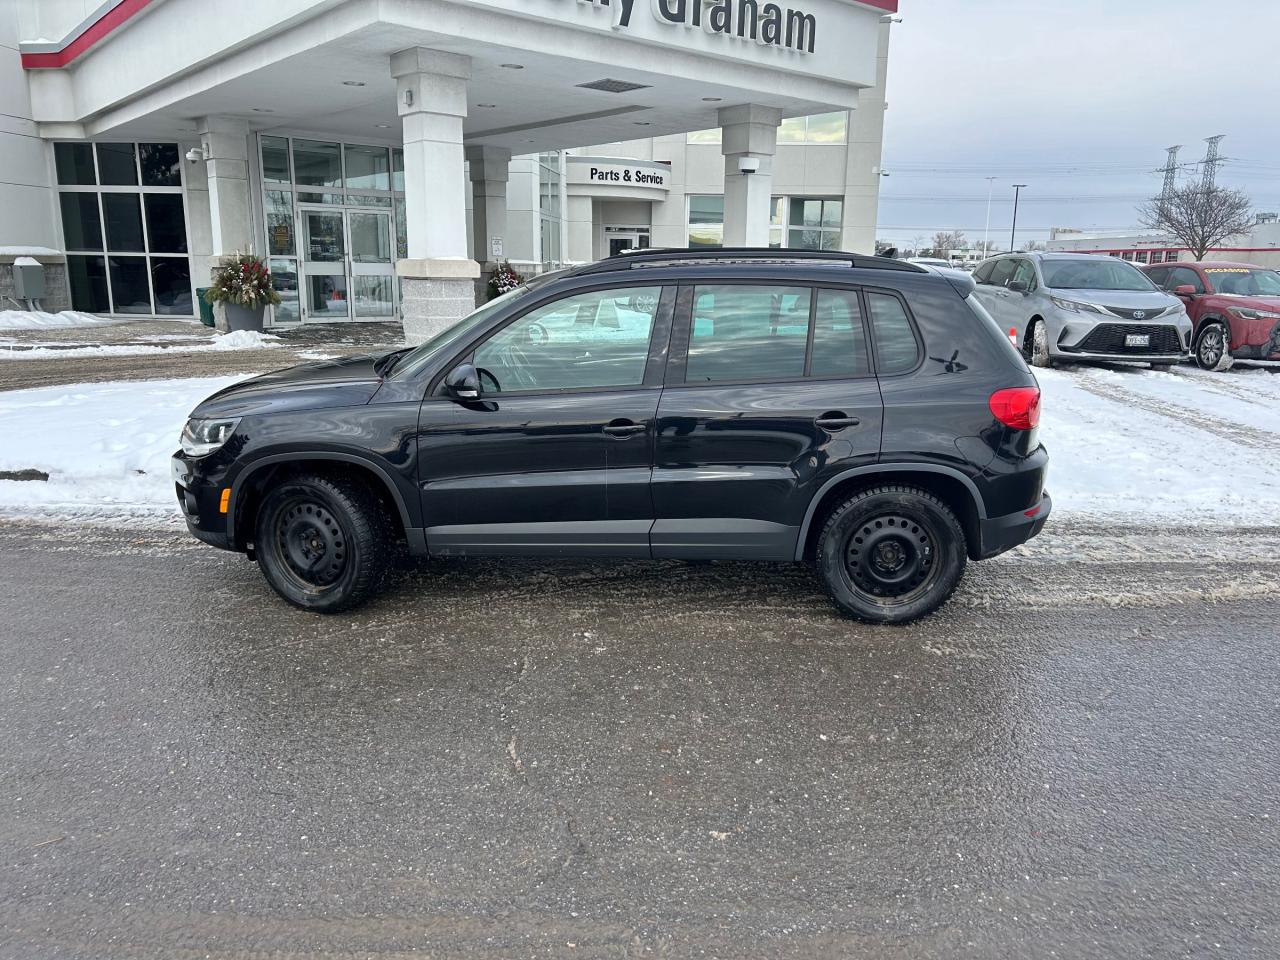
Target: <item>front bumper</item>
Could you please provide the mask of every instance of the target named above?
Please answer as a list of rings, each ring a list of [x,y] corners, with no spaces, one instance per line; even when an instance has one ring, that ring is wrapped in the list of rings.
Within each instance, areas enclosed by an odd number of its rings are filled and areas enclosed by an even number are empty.
[[[204,543],[226,550],[236,550],[228,534],[227,516],[221,511],[221,493],[224,485],[213,477],[205,476],[202,470],[196,468],[196,461],[179,451],[171,458],[171,476],[175,486],[175,493],[189,532]]]
[[[988,559],[1026,542],[1040,533],[1052,510],[1051,498],[1047,491],[1042,493],[1041,499],[1034,507],[1003,516],[980,520],[979,530],[980,540],[978,554],[978,559]]]
[[[1077,352],[1061,346],[1057,352],[1050,354],[1056,359],[1070,362],[1078,360],[1116,361],[1158,363],[1167,363],[1174,364],[1188,361],[1191,357],[1190,353],[1169,353],[1147,354],[1130,353],[1124,354],[1110,353]]]

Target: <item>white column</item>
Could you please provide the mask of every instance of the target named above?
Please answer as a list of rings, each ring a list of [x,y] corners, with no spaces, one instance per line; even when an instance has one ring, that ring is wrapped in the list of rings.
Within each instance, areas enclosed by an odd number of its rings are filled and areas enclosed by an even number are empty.
[[[470,70],[469,57],[418,47],[397,52],[390,57],[391,75],[396,79],[398,113],[402,120],[405,172],[406,229],[409,258],[397,262],[397,272],[402,278],[402,312],[406,341],[412,344],[436,334],[475,308],[474,280],[479,276],[479,264],[468,256],[466,229],[463,122],[467,112],[466,93]]]
[[[890,23],[881,23],[878,44],[876,86],[859,90],[857,108],[849,113],[841,246],[841,250],[872,254],[875,249],[878,203],[880,186],[884,119],[886,107],[885,96]]]
[[[593,216],[593,201],[591,197],[570,193],[567,198],[565,224],[567,238],[563,253],[566,262],[574,264],[592,262],[595,258],[593,248],[594,229]]]
[[[508,149],[489,146],[472,146],[465,149],[472,192],[472,256],[481,266],[482,273],[491,273],[497,266],[499,260],[507,259],[507,188],[511,155]],[[495,240],[499,242],[502,251],[494,255]]]
[[[211,116],[198,119],[197,126],[202,148],[206,153],[206,172],[208,183],[213,262],[237,253],[249,253],[253,243],[252,208],[250,200],[248,142],[249,133],[247,121],[226,117]]]
[[[744,104],[719,109],[718,118],[722,133],[722,151],[725,166],[724,189],[724,247],[768,247],[772,188],[772,164],[777,142],[777,129],[781,119],[780,110],[753,104]]]

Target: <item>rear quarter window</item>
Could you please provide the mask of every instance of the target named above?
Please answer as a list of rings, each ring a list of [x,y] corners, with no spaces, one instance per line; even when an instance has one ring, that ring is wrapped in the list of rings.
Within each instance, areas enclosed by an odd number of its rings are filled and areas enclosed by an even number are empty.
[[[898,297],[889,294],[867,291],[866,298],[872,327],[879,375],[889,375],[908,372],[917,366],[921,359],[920,347],[903,303]]]

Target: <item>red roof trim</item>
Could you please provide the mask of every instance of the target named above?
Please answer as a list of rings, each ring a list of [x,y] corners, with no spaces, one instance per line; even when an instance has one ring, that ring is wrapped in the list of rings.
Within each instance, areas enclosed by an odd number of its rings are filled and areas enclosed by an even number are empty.
[[[64,67],[91,48],[150,4],[153,0],[122,0],[118,4],[69,42],[59,51],[48,53],[25,53],[21,55],[21,66],[26,69],[44,69]]]
[[[899,8],[899,0],[857,0],[865,5],[874,7],[892,13],[897,13]]]

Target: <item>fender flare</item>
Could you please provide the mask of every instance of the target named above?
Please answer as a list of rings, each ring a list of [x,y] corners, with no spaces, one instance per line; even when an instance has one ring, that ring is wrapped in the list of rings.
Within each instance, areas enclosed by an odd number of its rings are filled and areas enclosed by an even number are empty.
[[[805,546],[817,508],[826,494],[839,483],[855,477],[873,476],[877,474],[911,472],[936,474],[960,481],[968,491],[975,507],[979,521],[987,519],[985,505],[975,483],[960,470],[937,464],[905,462],[883,462],[844,470],[828,479],[817,491],[811,499],[806,511],[800,530],[795,553],[795,561],[804,560]]]
[[[227,531],[229,542],[235,543],[235,520],[237,507],[241,494],[251,477],[265,467],[286,462],[321,461],[349,463],[371,470],[383,483],[395,503],[406,532],[414,528],[404,499],[390,474],[377,462],[360,456],[336,451],[305,450],[293,452],[268,455],[251,461],[236,477],[232,484],[227,513]]]

